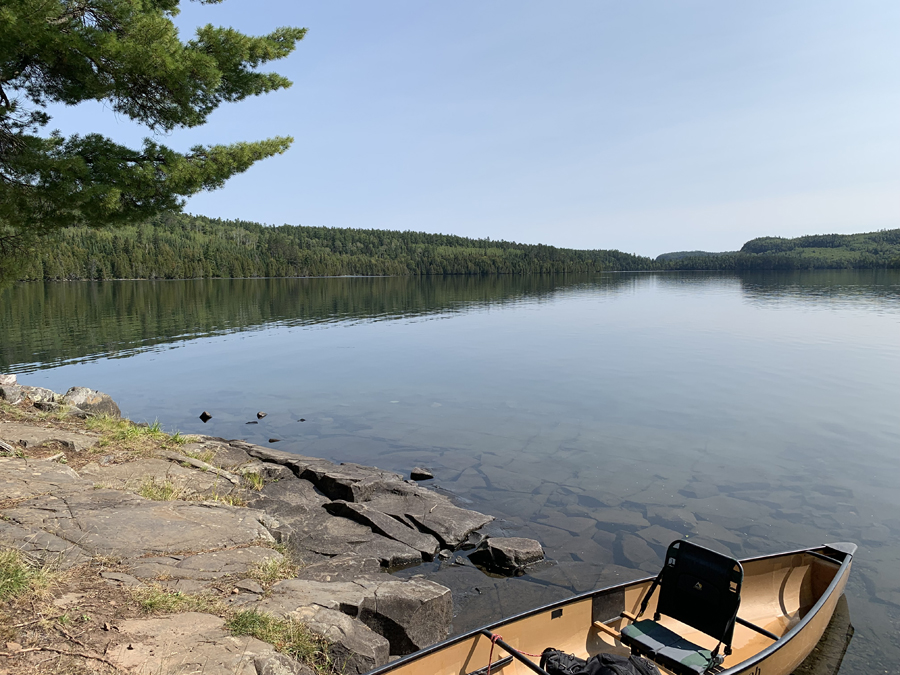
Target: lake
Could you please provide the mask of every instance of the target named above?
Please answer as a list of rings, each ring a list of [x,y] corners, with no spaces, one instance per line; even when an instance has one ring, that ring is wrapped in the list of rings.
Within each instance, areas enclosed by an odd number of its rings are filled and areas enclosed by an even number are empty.
[[[166,429],[236,438],[338,461],[355,461],[405,473],[418,464],[435,470],[435,484],[466,506],[498,517],[490,532],[539,539],[553,564],[517,579],[491,578],[472,568],[428,564],[400,574],[424,574],[454,589],[458,631],[576,592],[658,570],[667,539],[684,536],[742,557],[836,541],[860,544],[846,594],[855,631],[841,673],[894,672],[900,657],[900,270],[741,274],[682,273],[544,277],[361,278],[87,282],[18,285],[0,293],[0,371],[18,373],[21,382],[62,391],[76,384],[106,391],[134,421],[160,421]],[[204,409],[213,416],[206,425],[197,418]],[[269,413],[255,425],[257,410]]]

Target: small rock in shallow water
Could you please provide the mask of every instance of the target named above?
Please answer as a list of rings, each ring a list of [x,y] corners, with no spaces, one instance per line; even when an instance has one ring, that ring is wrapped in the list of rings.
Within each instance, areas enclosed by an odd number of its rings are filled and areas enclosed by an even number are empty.
[[[273,443],[280,442],[281,439],[273,438],[269,438],[268,441],[269,443]]]
[[[258,421],[250,421],[245,424],[251,425],[249,424],[258,424]]]
[[[508,575],[517,574],[527,566],[543,559],[544,553],[540,543],[535,540],[523,538],[490,537],[485,539],[469,557],[470,561],[491,571]]]
[[[413,480],[429,480],[434,478],[433,473],[428,469],[421,467],[414,467],[410,473],[410,478]]]
[[[200,418],[202,422],[206,423],[209,419],[212,419],[212,415],[210,415],[207,411],[203,411],[199,417]]]
[[[303,422],[307,421],[303,418],[302,418],[297,421],[301,422]]]
[[[257,418],[260,419],[261,419],[267,416],[267,413],[261,411],[257,413]]]

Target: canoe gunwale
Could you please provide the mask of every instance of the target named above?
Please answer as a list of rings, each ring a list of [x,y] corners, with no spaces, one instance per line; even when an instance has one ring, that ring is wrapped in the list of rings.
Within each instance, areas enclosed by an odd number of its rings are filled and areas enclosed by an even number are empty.
[[[856,549],[856,544],[839,543],[822,545],[747,558],[740,561],[745,563],[809,553],[828,549],[844,555],[844,559],[828,586],[812,607],[801,620],[779,639],[750,658],[721,671],[717,675],[734,675],[747,669],[766,658],[783,647],[804,629],[832,595],[847,574]],[[372,670],[366,675],[386,675],[395,669],[415,661],[434,652],[463,641],[483,635],[484,631],[491,632],[509,623],[516,621],[601,594],[653,581],[655,574],[610,586],[581,593],[501,619],[486,625],[449,638]],[[832,560],[835,564],[840,561]]]
[[[794,553],[809,553],[823,549],[829,549],[844,554],[844,558],[834,576],[826,589],[802,619],[778,640],[762,650],[752,657],[722,671],[717,675],[732,675],[749,669],[783,647],[804,630],[834,593],[835,589],[844,582],[854,556],[856,546],[851,544],[852,549],[848,550],[834,548],[827,544],[822,546],[801,550]],[[785,553],[778,556],[767,556],[748,560],[755,560],[784,555],[788,555],[792,553]],[[838,561],[830,558],[831,562],[838,563]]]

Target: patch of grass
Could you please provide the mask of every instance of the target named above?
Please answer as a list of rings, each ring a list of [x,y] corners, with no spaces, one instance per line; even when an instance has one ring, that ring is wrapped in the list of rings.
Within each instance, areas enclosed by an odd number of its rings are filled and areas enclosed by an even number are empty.
[[[263,562],[248,570],[248,576],[260,582],[263,586],[267,587],[280,580],[289,579],[296,577],[299,571],[299,566],[290,561],[286,556],[281,558],[270,558]]]
[[[49,567],[36,565],[29,560],[18,550],[0,550],[0,601],[6,600],[45,590],[54,581],[54,574]]]
[[[253,610],[247,610],[234,613],[225,624],[234,636],[248,635],[272,644],[276,650],[303,662],[314,666],[323,671],[328,668],[328,659],[326,651],[326,641],[312,634],[303,624],[290,618],[282,619]]]
[[[89,430],[98,432],[102,435],[101,445],[107,445],[114,442],[134,442],[142,440],[148,440],[163,443],[173,443],[179,446],[187,441],[179,432],[171,436],[163,431],[160,423],[157,419],[151,424],[143,425],[134,423],[126,419],[103,416],[96,416],[87,419],[84,426]]]
[[[253,489],[257,491],[261,491],[265,485],[265,481],[263,476],[259,473],[252,472],[244,474],[244,477]]]
[[[211,495],[198,495],[194,497],[194,499],[204,501],[213,501],[236,507],[245,507],[248,501],[242,494],[234,492],[236,493],[222,494],[215,493]]]
[[[157,481],[155,477],[150,477],[143,482],[137,490],[137,494],[148,499],[156,501],[171,501],[181,498],[182,494],[182,489],[169,480]]]
[[[157,585],[152,585],[141,588],[133,589],[132,594],[138,605],[144,612],[152,614],[166,614],[192,612],[201,612],[215,614],[220,614],[226,611],[224,604],[213,596],[187,594],[177,591],[173,591]]]

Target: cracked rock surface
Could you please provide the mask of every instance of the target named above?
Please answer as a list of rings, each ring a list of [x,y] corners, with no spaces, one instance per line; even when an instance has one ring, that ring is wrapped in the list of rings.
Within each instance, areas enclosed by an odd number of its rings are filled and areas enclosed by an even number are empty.
[[[447,637],[453,616],[450,589],[421,577],[403,579],[383,573],[391,568],[416,565],[434,558],[440,550],[456,546],[493,518],[452,505],[449,499],[389,471],[284,453],[242,442],[201,436],[177,449],[124,461],[105,461],[97,447],[102,435],[0,421],[0,440],[25,450],[48,444],[43,460],[21,451],[0,458],[0,547],[14,547],[33,559],[65,569],[87,567],[99,558],[120,561],[118,568],[94,572],[101,586],[144,590],[157,586],[187,593],[220,593],[236,609],[249,609],[302,621],[310,631],[326,640],[329,658],[340,672],[360,674]],[[309,668],[274,651],[272,645],[247,637],[233,637],[220,617],[202,613],[184,613],[161,617],[127,619],[114,627],[119,633],[107,644],[106,658],[133,673],[229,672],[245,675],[311,675]],[[289,565],[286,557],[302,563],[297,578],[260,583],[263,568]],[[173,487],[178,498],[157,502],[135,493],[148,481]],[[76,471],[64,463],[68,450],[99,456]],[[224,495],[246,496],[246,506],[234,506],[215,500]],[[276,540],[285,546],[274,551]]]

